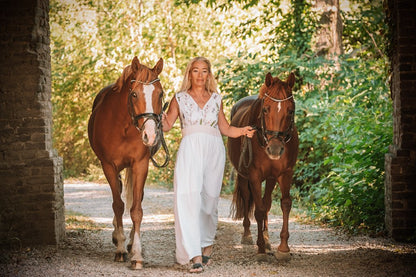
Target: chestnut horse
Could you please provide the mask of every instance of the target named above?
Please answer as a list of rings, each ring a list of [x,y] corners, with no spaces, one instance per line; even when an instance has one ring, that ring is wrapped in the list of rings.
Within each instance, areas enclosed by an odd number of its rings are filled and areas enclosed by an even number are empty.
[[[288,242],[289,235],[288,226],[289,215],[292,203],[290,195],[290,189],[293,173],[293,168],[296,162],[298,151],[298,136],[294,121],[295,105],[292,93],[292,89],[296,78],[292,72],[286,81],[282,81],[268,73],[258,95],[245,97],[237,102],[231,110],[231,126],[244,126],[249,125],[258,130],[252,140],[246,137],[228,139],[228,154],[231,161],[238,173],[233,198],[233,205],[232,210],[234,219],[243,219],[244,232],[242,242],[248,244],[252,242],[249,217],[254,213],[258,228],[258,235],[257,242],[259,255],[265,253],[265,248],[272,250],[268,237],[268,215],[272,202],[272,193],[277,181],[281,191],[281,207],[283,214],[283,224],[280,235],[281,241],[275,256],[280,259],[290,257]],[[264,195],[262,195],[262,183],[265,179]]]
[[[131,204],[130,213],[133,225],[130,235],[130,241],[128,247],[131,257],[131,265],[133,269],[142,269],[143,259],[141,252],[140,229],[143,213],[141,202],[143,198],[144,186],[148,171],[149,160],[152,154],[160,145],[163,135],[161,128],[161,122],[163,91],[162,86],[158,77],[163,68],[163,59],[159,60],[152,70],[141,64],[135,56],[131,64],[126,67],[117,81],[101,90],[95,99],[88,126],[88,132],[90,144],[101,163],[104,173],[112,191],[114,218],[113,222],[114,228],[112,236],[116,248],[115,261],[127,261],[127,255],[122,217],[125,207],[121,197],[122,183],[119,176],[120,171],[126,168],[126,186],[127,209]]]

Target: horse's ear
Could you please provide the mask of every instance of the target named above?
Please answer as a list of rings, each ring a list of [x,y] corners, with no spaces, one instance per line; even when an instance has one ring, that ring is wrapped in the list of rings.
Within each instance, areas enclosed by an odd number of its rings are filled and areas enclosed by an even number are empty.
[[[291,72],[288,77],[287,80],[287,82],[290,88],[292,89],[295,83],[295,74],[292,72]]]
[[[266,74],[265,83],[267,87],[270,87],[272,84],[273,78],[270,72]]]
[[[161,57],[159,60],[152,70],[153,71],[158,75],[162,72],[163,66],[163,60]]]
[[[138,56],[135,56],[132,61],[131,66],[132,73],[135,74],[137,73],[141,65],[137,57]]]

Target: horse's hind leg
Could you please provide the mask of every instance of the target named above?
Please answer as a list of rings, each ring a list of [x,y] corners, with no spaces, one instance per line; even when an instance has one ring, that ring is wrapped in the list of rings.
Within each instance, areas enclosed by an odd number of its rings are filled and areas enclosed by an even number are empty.
[[[255,205],[255,218],[257,222],[258,232],[257,242],[258,250],[258,254],[264,254],[265,252],[265,243],[263,231],[264,231],[264,224],[263,226],[266,216],[266,208],[263,202],[262,193],[262,185],[260,180],[255,181],[257,182],[250,183],[251,187],[251,191],[253,196],[253,200]]]
[[[251,225],[249,217],[250,207],[251,203],[250,198],[250,192],[249,187],[248,180],[238,175],[237,178],[237,184],[239,187],[240,191],[240,195],[242,199],[243,203],[243,213],[244,217],[243,220],[244,234],[243,232],[241,243],[244,244],[252,245],[253,244],[253,240],[252,235],[250,229],[250,225]]]
[[[289,220],[289,215],[292,205],[292,201],[290,195],[290,188],[292,177],[292,173],[287,173],[287,174],[280,176],[278,180],[281,191],[282,196],[281,201],[281,209],[283,213],[283,223],[280,235],[281,242],[277,250],[276,257],[279,259],[286,259],[290,258],[290,249],[288,245],[289,232],[288,228]]]
[[[266,213],[264,218],[264,222],[263,235],[265,242],[265,246],[267,250],[271,250],[271,245],[269,240],[268,225],[268,215],[270,211],[272,203],[272,194],[276,183],[276,179],[270,178],[266,180],[266,184],[265,191],[263,197],[263,202],[265,205],[266,209]]]
[[[125,242],[126,238],[124,232],[122,218],[124,210],[124,204],[121,198],[121,186],[117,171],[111,164],[106,164],[102,163],[103,170],[111,189],[113,201],[112,206],[114,213],[113,223],[114,229],[112,236],[113,242],[117,247],[115,255],[115,261],[123,262],[127,260],[127,252],[125,246]]]

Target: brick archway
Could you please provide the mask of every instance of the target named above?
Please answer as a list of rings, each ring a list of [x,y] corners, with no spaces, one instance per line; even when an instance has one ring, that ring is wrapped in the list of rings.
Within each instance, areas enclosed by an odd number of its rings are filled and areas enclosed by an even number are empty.
[[[18,2],[7,0],[0,2],[0,66],[0,212],[0,243],[12,238],[18,238],[22,244],[57,244],[64,236],[65,232],[63,190],[62,161],[52,146],[51,72],[50,63],[48,0],[23,0]],[[392,63],[392,81],[391,89],[394,106],[394,139],[386,158],[385,204],[386,208],[386,226],[390,236],[398,240],[415,239],[416,217],[416,56],[415,34],[416,30],[416,2],[412,0],[387,0],[388,6],[387,11],[392,33],[392,50],[390,56]]]
[[[62,160],[53,149],[52,144],[51,68],[50,61],[49,0],[25,0],[17,2],[8,0],[0,2],[0,50],[0,141],[0,245],[14,243],[23,245],[44,244],[56,244],[64,237],[65,230],[62,167]]]
[[[392,75],[391,84],[391,94],[393,101],[394,116],[393,121],[394,137],[385,161],[386,176],[385,183],[385,208],[386,214],[385,221],[388,234],[398,240],[416,239],[416,38],[416,20],[415,16],[416,10],[416,1],[410,0],[388,0],[387,18],[389,19],[391,35],[391,50],[389,54],[390,58]]]

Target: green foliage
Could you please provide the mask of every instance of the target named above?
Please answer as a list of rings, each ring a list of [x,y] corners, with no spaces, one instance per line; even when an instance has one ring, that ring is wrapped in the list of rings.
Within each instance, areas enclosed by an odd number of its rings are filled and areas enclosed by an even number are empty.
[[[341,70],[335,77],[328,91],[332,91],[328,99],[324,116],[319,123],[325,140],[325,154],[321,159],[319,164],[325,170],[318,176],[317,183],[306,186],[305,195],[311,208],[311,214],[315,217],[335,225],[342,226],[352,231],[365,230],[380,231],[383,225],[384,215],[384,156],[392,139],[392,111],[385,74],[382,69],[385,68],[384,60],[375,60],[347,59],[342,61]],[[312,137],[316,136],[307,129],[306,133]],[[319,148],[317,143],[314,148]]]
[[[356,40],[354,44],[347,44],[346,48],[351,51],[340,59],[341,69],[328,81],[323,90],[326,94],[326,101],[322,102],[324,111],[314,128],[319,130],[318,135],[314,129],[306,128],[301,133],[301,141],[308,137],[322,138],[321,142],[325,142],[323,155],[309,164],[300,157],[298,169],[303,166],[310,172],[316,173],[315,167],[319,164],[319,174],[313,176],[312,182],[303,186],[308,189],[303,191],[310,208],[310,214],[314,217],[334,225],[343,227],[353,232],[364,231],[376,232],[384,229],[384,157],[392,140],[392,103],[389,95],[388,78],[388,62],[383,53],[386,44],[381,35],[384,28],[381,7],[377,6],[367,6],[370,10],[362,10],[359,26],[345,28],[352,31],[351,38],[361,29],[372,30],[372,33],[361,33],[360,41]],[[377,20],[369,20],[365,15],[376,16]],[[320,148],[319,142],[315,141],[311,147]],[[363,22],[372,22],[371,24],[361,25]],[[359,22],[352,19],[346,22]],[[298,183],[301,176],[297,175]],[[353,19],[352,14],[347,15]]]

